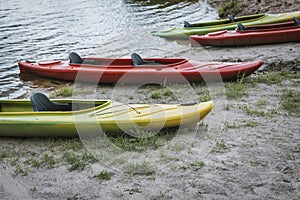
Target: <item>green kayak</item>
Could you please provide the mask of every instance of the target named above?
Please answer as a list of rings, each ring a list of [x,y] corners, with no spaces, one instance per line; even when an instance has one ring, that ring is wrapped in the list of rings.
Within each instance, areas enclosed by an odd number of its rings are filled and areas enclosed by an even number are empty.
[[[19,137],[66,137],[82,135],[87,136],[94,134],[101,135],[101,131],[108,132],[114,132],[135,130],[137,128],[143,128],[153,130],[159,130],[163,128],[167,128],[178,127],[182,125],[189,125],[194,124],[201,120],[210,112],[213,107],[213,101],[199,103],[181,104],[127,104],[115,102],[108,100],[86,100],[60,99],[51,100],[43,94],[36,93],[31,96],[30,100],[26,99],[0,100],[0,136]]]
[[[291,21],[293,17],[300,18],[300,11],[295,11],[297,12],[292,12],[276,14],[260,14],[244,16],[234,18],[232,16],[227,19],[220,20],[209,22],[198,23],[194,23],[188,24],[190,23],[185,22],[185,27],[180,28],[176,27],[168,30],[164,30],[152,33],[153,35],[173,39],[188,39],[188,36],[193,35],[201,35],[213,32],[225,30],[233,30],[237,27],[237,23],[242,23],[246,26],[250,26],[266,24],[280,23],[281,22]]]

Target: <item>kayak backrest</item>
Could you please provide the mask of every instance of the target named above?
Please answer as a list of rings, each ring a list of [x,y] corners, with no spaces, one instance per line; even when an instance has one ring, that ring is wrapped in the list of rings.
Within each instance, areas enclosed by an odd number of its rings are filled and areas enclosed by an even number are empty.
[[[31,101],[33,108],[33,110],[37,112],[42,111],[71,111],[72,109],[72,105],[67,103],[55,103],[51,101],[50,100],[47,96],[41,93],[34,93],[34,94],[30,96]]]
[[[69,57],[70,63],[77,64],[82,64],[83,63],[83,59],[76,53],[75,52],[71,52],[68,57]]]
[[[231,14],[228,15],[229,20],[231,23],[235,22],[234,16]]]
[[[293,20],[296,26],[300,26],[300,22],[298,18],[297,17],[293,17]]]
[[[246,30],[246,27],[240,23],[237,23],[237,30]]]
[[[136,53],[132,53],[134,54],[131,54],[131,57],[133,66],[149,65],[162,65],[164,64],[155,61],[151,61],[142,59],[141,56]]]
[[[191,24],[189,22],[185,21],[184,22],[184,27],[187,28],[191,27]]]

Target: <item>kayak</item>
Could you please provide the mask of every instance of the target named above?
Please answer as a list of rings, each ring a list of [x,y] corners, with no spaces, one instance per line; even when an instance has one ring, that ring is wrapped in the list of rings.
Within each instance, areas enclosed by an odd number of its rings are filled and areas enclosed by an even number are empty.
[[[178,127],[182,125],[190,125],[196,123],[202,119],[210,112],[214,105],[212,101],[179,105],[173,104],[125,104],[114,102],[110,100],[83,100],[61,99],[49,100],[48,97],[41,93],[34,93],[30,99],[23,99],[0,100],[0,136],[17,137],[64,137],[79,136],[78,130],[80,130],[80,136],[88,136],[92,133],[102,133],[101,129],[105,132],[114,132],[136,130],[136,128],[147,128],[147,130],[153,130],[167,128]]]
[[[240,46],[251,45],[270,44],[292,42],[300,42],[300,23],[298,19],[294,17],[294,22],[290,22],[274,24],[269,25],[249,26],[245,26],[242,24],[238,24],[238,28],[234,31],[227,31],[227,30],[211,33],[204,35],[198,35],[190,36],[190,40],[191,46]]]
[[[82,58],[77,54],[73,52],[69,55],[70,61],[55,60],[34,62],[26,61],[22,61],[18,63],[19,67],[21,73],[29,73],[39,75],[45,77],[63,80],[72,81],[107,83],[127,82],[132,83],[162,83],[167,81],[170,82],[197,82],[205,80],[220,80],[221,78],[225,81],[231,80],[235,80],[241,76],[247,76],[251,74],[262,65],[262,61],[260,60],[252,62],[205,62],[191,61],[184,58],[149,58],[143,59],[137,54],[132,54],[131,58]]]
[[[237,27],[237,23],[241,23],[245,26],[251,26],[267,24],[271,24],[285,22],[290,21],[294,17],[300,18],[300,11],[295,11],[297,12],[292,12],[276,14],[266,14],[268,13],[252,15],[237,17],[236,18],[230,17],[230,19],[226,19],[209,22],[197,23],[192,24],[188,25],[190,27],[181,27],[183,28],[178,27],[172,28],[168,30],[157,31],[152,33],[153,35],[173,39],[188,39],[188,36],[193,35],[202,35],[214,32],[225,30],[233,30]]]

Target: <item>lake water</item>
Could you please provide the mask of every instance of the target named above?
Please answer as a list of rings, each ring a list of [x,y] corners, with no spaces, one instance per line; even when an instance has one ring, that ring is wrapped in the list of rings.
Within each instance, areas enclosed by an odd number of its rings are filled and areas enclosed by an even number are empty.
[[[170,28],[176,26],[183,26],[183,21],[209,21],[217,18],[217,12],[213,9],[204,1],[183,2],[174,4],[167,3],[149,4],[147,0],[143,1],[127,0],[119,1],[121,0],[67,0],[63,1],[51,0],[47,1],[39,0],[10,0],[8,1],[0,0],[0,98],[15,98],[29,91],[31,87],[35,87],[33,81],[20,77],[17,62],[20,60],[32,60],[67,59],[68,54],[73,51],[83,56],[116,57],[129,57],[131,53],[136,52],[140,54],[144,57],[168,57],[181,56],[180,52],[183,48],[175,41],[171,41],[150,35],[152,31]],[[188,44],[185,44],[184,48],[189,48]]]

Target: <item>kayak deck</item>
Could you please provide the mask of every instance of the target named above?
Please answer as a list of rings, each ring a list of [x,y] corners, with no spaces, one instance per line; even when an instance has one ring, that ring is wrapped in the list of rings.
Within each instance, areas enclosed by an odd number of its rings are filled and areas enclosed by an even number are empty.
[[[182,105],[174,104],[127,104],[108,101],[110,100],[79,100],[64,99],[60,100],[51,100],[51,103],[62,104],[72,104],[72,108],[76,107],[76,110],[40,110],[35,107],[35,103],[30,100],[0,100],[1,109],[0,116],[0,136],[21,137],[59,137],[88,136],[92,134],[101,134],[104,132],[120,132],[132,130],[138,128],[150,130],[159,130],[165,128],[169,128],[193,124],[204,118],[209,113],[213,107],[213,102],[211,101],[200,103]]]
[[[80,59],[80,63],[74,63],[70,58],[70,62],[56,61],[41,61],[36,63],[28,62],[19,62],[20,73],[30,73],[39,75],[45,77],[63,80],[99,83],[115,83],[119,82],[134,83],[162,83],[166,81],[171,82],[199,82],[203,81],[205,77],[211,77],[211,79],[215,79],[215,77],[221,78],[225,81],[238,79],[237,75],[242,73],[246,76],[251,74],[262,65],[262,61],[232,63],[220,62],[205,62],[191,61],[184,58],[146,58],[136,62],[140,63],[136,65],[134,60],[129,58],[84,58]],[[90,64],[90,61],[92,61],[99,64]],[[229,76],[229,70],[232,74]],[[87,65],[85,61],[89,61]]]

